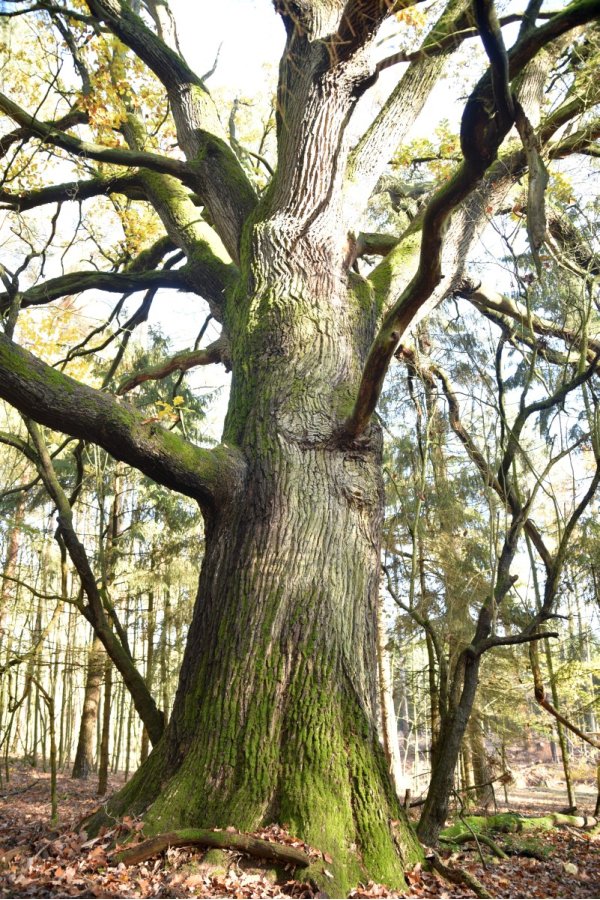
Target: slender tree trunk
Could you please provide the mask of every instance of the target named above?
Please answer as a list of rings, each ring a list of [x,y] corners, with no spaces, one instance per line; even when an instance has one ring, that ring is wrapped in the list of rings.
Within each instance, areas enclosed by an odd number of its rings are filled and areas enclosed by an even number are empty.
[[[494,795],[493,786],[489,783],[491,779],[491,774],[487,758],[484,739],[483,724],[479,714],[473,713],[470,719],[468,732],[470,753],[472,762],[472,777],[473,781],[469,781],[467,785],[474,784],[476,788],[474,795],[478,803],[482,808],[486,809],[494,803]]]
[[[439,687],[436,672],[436,662],[433,643],[429,634],[426,634],[426,643],[428,658],[429,700],[430,707],[431,727],[431,743],[430,758],[433,759],[439,737],[440,729],[440,708]]]
[[[170,714],[169,680],[169,668],[168,664],[169,644],[169,632],[171,625],[171,607],[169,590],[167,589],[165,593],[160,642],[160,675],[162,694],[162,706],[165,717],[165,722],[167,722]]]
[[[104,664],[104,687],[102,729],[99,758],[99,766],[98,795],[103,796],[107,793],[108,785],[109,753],[110,726],[112,693],[112,662],[109,658],[105,657]]]
[[[104,671],[106,655],[101,641],[95,635],[90,646],[88,657],[83,706],[76,754],[71,777],[85,779],[94,771],[94,756],[96,732],[101,685]]]
[[[21,531],[25,512],[26,494],[22,492],[14,514],[13,520],[8,539],[7,553],[4,562],[4,568],[0,585],[0,647],[2,646],[4,633],[3,623],[5,618],[7,605],[10,598],[15,592],[15,584],[10,580],[16,576],[18,556],[20,547]]]
[[[133,705],[130,701],[127,719],[126,748],[125,761],[125,781],[129,778],[130,771],[132,739],[133,719]]]
[[[378,605],[377,620],[377,645],[380,701],[383,747],[388,767],[397,795],[400,797],[404,789],[404,776],[398,740],[398,734],[392,687],[392,673],[390,659],[387,647],[387,636],[383,619],[383,603],[380,598]]]
[[[146,665],[145,680],[148,690],[152,693],[152,685],[154,665],[154,642],[156,618],[154,603],[154,592],[150,591],[148,598],[147,629],[146,652]],[[146,728],[144,726],[142,734],[142,740],[140,758],[142,764],[147,758],[149,749],[149,736]],[[151,557],[151,565],[153,568],[154,564]]]
[[[119,683],[117,688],[115,704],[118,710],[117,717],[117,731],[114,742],[111,769],[112,772],[118,772],[119,768],[121,752],[122,738],[125,715],[125,704],[124,687],[122,683]]]
[[[560,721],[555,722],[562,764],[565,778],[565,785],[567,796],[567,800],[569,809],[576,810],[576,800],[571,773],[570,757],[565,730]],[[548,678],[551,690],[552,700],[555,709],[560,709],[560,703],[554,670],[551,647],[548,639],[544,639],[544,647],[548,672]]]
[[[428,846],[435,844],[440,831],[444,826],[448,813],[449,801],[454,785],[454,775],[461,747],[473,706],[477,688],[480,659],[463,654],[457,666],[447,712],[442,718],[439,738],[432,764],[432,775],[426,799],[417,829],[417,833],[421,841]]]

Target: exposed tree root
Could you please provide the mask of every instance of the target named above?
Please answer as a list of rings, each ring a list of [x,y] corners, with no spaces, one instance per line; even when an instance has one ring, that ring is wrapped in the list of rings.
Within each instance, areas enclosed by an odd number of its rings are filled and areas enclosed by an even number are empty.
[[[451,838],[447,838],[440,836],[440,841],[453,844],[462,844],[471,841],[478,841],[491,849],[495,856],[501,859],[508,859],[508,856],[488,835],[481,833],[475,835],[469,832],[463,832]]]
[[[161,834],[126,849],[116,854],[116,860],[127,865],[135,865],[157,855],[170,847],[198,846],[243,852],[252,856],[284,864],[291,864],[297,867],[307,868],[311,862],[307,854],[293,847],[256,838],[250,835],[221,831],[194,829],[186,829]]]
[[[462,869],[448,866],[442,862],[437,854],[433,853],[427,857],[435,871],[439,873],[444,879],[454,884],[463,884],[470,888],[479,898],[492,898],[492,894],[488,893],[479,880],[469,873]]]

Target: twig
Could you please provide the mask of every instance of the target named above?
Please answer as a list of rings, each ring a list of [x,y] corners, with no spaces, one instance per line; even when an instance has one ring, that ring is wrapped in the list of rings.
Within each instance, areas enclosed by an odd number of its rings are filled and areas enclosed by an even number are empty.
[[[18,795],[24,793],[29,790],[37,784],[41,782],[42,779],[36,779],[27,786],[10,791],[2,795],[0,795],[0,799],[4,800],[10,797]]]

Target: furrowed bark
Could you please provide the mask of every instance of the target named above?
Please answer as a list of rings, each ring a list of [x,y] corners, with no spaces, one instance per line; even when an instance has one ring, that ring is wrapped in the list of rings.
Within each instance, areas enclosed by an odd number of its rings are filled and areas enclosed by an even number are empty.
[[[97,443],[118,459],[138,468],[158,482],[197,500],[206,511],[214,510],[229,499],[239,486],[245,468],[236,451],[223,446],[209,450],[198,447],[172,432],[166,431],[154,424],[145,424],[144,417],[128,405],[106,394],[82,384],[50,367],[0,333],[0,396],[35,421],[79,438]]]
[[[441,49],[448,34],[454,33],[457,17],[461,16],[467,6],[467,0],[453,0],[446,7],[422,45],[422,55],[411,63],[377,116],[351,153],[348,166],[349,181],[345,189],[347,205],[358,213],[364,208],[386,166],[400,143],[410,130],[423,108],[433,88],[437,83],[448,56],[455,45],[450,43],[445,49]],[[428,50],[436,48],[436,55],[429,55]]]
[[[248,463],[245,488],[208,529],[200,586],[174,710],[164,738],[129,785],[109,804],[110,815],[143,810],[147,835],[188,828],[235,827],[248,832],[271,822],[286,822],[309,843],[332,856],[333,881],[319,871],[314,874],[342,896],[364,871],[388,883],[402,883],[402,868],[420,855],[394,792],[376,732],[375,614],[380,575],[379,546],[381,521],[380,438],[376,434],[357,447],[341,446],[335,438],[374,329],[372,296],[366,281],[344,269],[342,254],[325,268],[323,241],[302,239],[290,249],[282,248],[280,223],[289,224],[278,208],[270,208],[250,236],[252,258],[242,276],[254,288],[245,298],[229,297],[225,311],[231,346],[233,380],[224,440],[240,449]],[[339,224],[326,246],[342,245],[344,237]],[[312,194],[293,198],[299,204],[320,196],[320,181]]]

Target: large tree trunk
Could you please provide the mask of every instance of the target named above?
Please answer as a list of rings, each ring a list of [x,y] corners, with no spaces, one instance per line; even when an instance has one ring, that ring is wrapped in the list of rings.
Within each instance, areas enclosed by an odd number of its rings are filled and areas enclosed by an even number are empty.
[[[292,270],[274,240],[265,249],[265,224],[257,231],[262,248],[256,255],[254,297],[234,311],[233,330],[247,331],[247,339],[235,341],[234,375],[224,440],[243,449],[249,475],[228,506],[207,519],[205,558],[172,718],[161,742],[109,810],[143,812],[148,834],[184,826],[254,828],[266,822],[288,823],[290,829],[334,858],[336,897],[365,876],[391,884],[402,884],[402,868],[419,857],[418,845],[399,807],[377,736],[376,717],[377,678],[376,612],[380,572],[380,537],[383,497],[380,466],[381,436],[376,426],[357,444],[345,444],[336,438],[374,326],[366,283],[356,276],[334,277],[317,248],[306,243]]]

